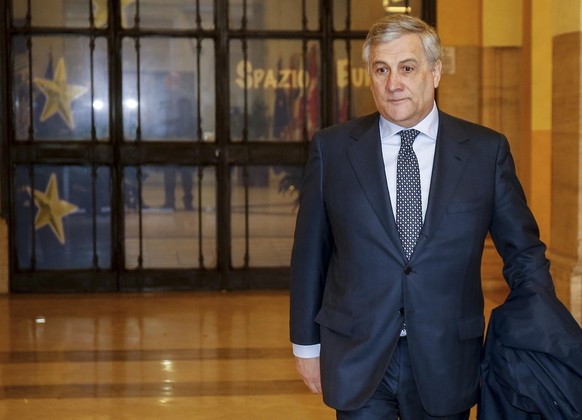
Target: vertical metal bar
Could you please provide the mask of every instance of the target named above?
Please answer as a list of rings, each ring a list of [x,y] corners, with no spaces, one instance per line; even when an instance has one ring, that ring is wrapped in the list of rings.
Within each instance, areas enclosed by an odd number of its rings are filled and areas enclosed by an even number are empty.
[[[245,237],[245,245],[244,262],[243,266],[245,269],[249,269],[250,255],[250,220],[249,189],[249,180],[250,180],[248,163],[243,166],[244,199],[244,215]]]
[[[310,41],[304,39],[302,43],[303,77],[303,82],[302,86],[303,92],[302,100],[303,112],[302,133],[304,141],[309,141],[309,134],[308,130],[309,118],[309,111],[314,112],[308,108],[309,104],[309,83],[313,83],[310,76],[308,80],[307,75],[312,76],[309,74],[311,67],[311,63],[308,63],[307,59],[308,55],[308,42]],[[302,30],[305,34],[307,30],[307,18],[305,8],[305,0],[302,3]]]
[[[249,204],[249,168],[247,163],[242,166],[243,174],[244,202],[244,247],[243,268],[248,268],[250,257],[250,243],[249,220],[249,213],[250,209]],[[242,142],[248,144],[250,132],[249,127],[249,112],[248,89],[248,81],[246,75],[246,66],[249,61],[248,54],[248,40],[246,36],[243,36],[242,40],[243,60],[245,67],[245,72],[243,96],[244,110],[243,112],[244,118],[243,137]],[[241,32],[245,33],[247,30],[248,21],[247,10],[248,5],[246,0],[243,0],[243,12],[241,26]],[[231,210],[231,219],[232,217],[232,208]]]
[[[199,31],[202,27],[201,17],[200,8],[200,0],[196,0],[196,26]]]
[[[302,141],[307,142],[309,141],[308,130],[308,107],[308,82],[309,84],[308,75],[309,69],[307,59],[307,50],[308,40],[304,39],[302,41],[302,66],[301,64],[302,71],[301,96],[301,106],[303,110],[301,117],[302,119],[301,123],[302,125]]]
[[[335,70],[333,59],[333,0],[328,0],[323,2],[322,21],[323,25],[322,32],[320,57],[320,79],[321,83],[320,102],[322,119],[321,124],[324,128],[334,123],[333,101],[334,85],[334,77],[331,76]],[[330,77],[325,77],[322,75],[330,75]]]
[[[232,235],[230,218],[231,204],[230,166],[228,162],[228,146],[230,135],[230,109],[229,60],[228,0],[215,0],[216,56],[216,62],[217,76],[215,80],[216,104],[216,116],[217,126],[216,149],[215,154],[217,161],[217,218],[220,222],[217,226],[218,255],[217,266],[221,276],[221,288],[226,290],[229,286],[228,281],[231,259],[231,239]]]
[[[141,12],[140,7],[141,9],[141,0],[135,0],[136,8],[136,12],[134,16],[134,28],[139,30],[140,28]]]
[[[202,41],[201,37],[197,37],[196,58],[196,103],[196,107],[197,137],[198,141],[202,142],[204,140],[203,135],[201,120],[202,116],[201,109],[201,68],[200,59],[202,51]]]
[[[351,26],[351,0],[346,0],[346,12],[345,27],[347,32],[350,32]]]
[[[138,218],[138,239],[139,246],[138,261],[138,268],[139,270],[143,269],[143,228],[142,195],[142,164],[138,164],[136,173],[137,189],[137,198]]]
[[[87,0],[88,5],[89,9],[89,25],[90,29],[94,30],[95,28],[95,24],[93,8],[93,0]]]
[[[34,121],[33,102],[32,63],[32,45],[31,22],[32,13],[31,10],[31,0],[27,0],[27,11],[25,21],[25,26],[27,37],[27,49],[29,73],[28,72],[29,81],[28,85],[29,91],[29,123],[28,142],[33,142],[34,138]],[[35,209],[34,192],[36,184],[34,165],[29,163],[28,167],[30,184],[30,200],[31,240],[31,268],[33,280],[36,269],[36,242],[35,217],[34,213]]]
[[[196,137],[199,143],[203,141],[203,135],[201,121],[201,65],[200,60],[202,49],[202,40],[199,35],[196,40],[196,88],[195,92],[196,96]],[[203,168],[200,164],[197,168],[198,208],[198,246],[199,253],[198,258],[200,268],[204,268],[203,237],[203,216],[202,193]],[[197,29],[201,29],[201,16],[199,12],[199,0],[197,0]]]
[[[14,132],[13,124],[11,124],[12,128],[9,128],[9,121],[15,121],[11,117],[13,113],[13,96],[11,87],[13,76],[13,67],[12,62],[11,47],[7,29],[10,25],[12,21],[11,14],[10,0],[2,0],[0,3],[0,15],[5,18],[0,20],[0,74],[7,74],[9,77],[4,78],[4,82],[0,84],[0,110],[4,110],[0,116],[0,190],[2,195],[0,197],[0,216],[8,220],[11,226],[15,225],[9,217],[10,215],[11,179],[10,175],[8,154],[9,150],[9,133]]]
[[[346,91],[347,98],[346,102],[347,112],[347,118],[348,120],[352,118],[352,109],[353,93],[353,89],[352,82],[353,84],[352,69],[352,40],[348,39],[346,41],[346,54],[348,62],[347,68],[348,76],[347,93]]]
[[[346,39],[346,53],[348,66],[347,67],[348,76],[347,93],[347,119],[350,119],[352,116],[352,109],[353,89],[352,82],[353,84],[352,69],[352,39]],[[347,4],[346,29],[349,33],[351,30],[351,0],[346,0]]]
[[[96,191],[97,183],[97,165],[93,162],[91,166],[92,192],[92,235],[93,257],[93,269],[97,270],[99,266],[99,260],[97,250],[97,195]]]
[[[143,200],[143,183],[142,164],[140,163],[137,167],[137,199],[138,217],[139,243],[138,266],[139,271],[143,269],[143,210],[142,206]],[[142,133],[141,129],[142,125],[141,112],[142,112],[141,101],[141,39],[138,34],[134,40],[134,44],[136,52],[136,66],[137,88],[137,119],[136,140],[137,144],[142,143]],[[140,6],[141,0],[136,0],[136,11],[134,19],[134,26],[138,31],[140,28]]]
[[[35,209],[34,193],[36,181],[35,180],[35,172],[33,164],[29,164],[28,167],[29,177],[31,186],[30,187],[30,203],[31,237],[31,269],[34,275],[36,268],[36,242],[35,217],[34,213]]]
[[[111,234],[113,239],[112,268],[117,280],[117,291],[122,288],[121,277],[126,265],[126,258],[124,246],[125,236],[125,215],[124,208],[123,183],[124,175],[120,157],[123,140],[123,113],[122,94],[123,90],[122,79],[122,56],[123,38],[120,34],[120,11],[114,6],[120,4],[115,0],[107,1],[108,9],[108,46],[109,90],[111,141],[113,149],[113,161],[111,165],[111,182],[112,186],[111,197],[112,220],[111,227]]]
[[[9,155],[11,136],[14,132],[13,125],[8,122],[14,120],[11,116],[13,112],[13,98],[11,84],[12,75],[5,78],[0,84],[0,110],[4,111],[0,116],[0,167],[1,173],[0,178],[0,215],[6,219],[10,226],[16,226],[13,208],[14,204],[13,199],[13,170]],[[11,54],[12,48],[12,38],[8,36],[8,29],[12,23],[12,14],[9,0],[2,0],[0,12],[4,14],[0,20],[0,49],[2,56],[0,59],[0,74],[13,74],[13,70],[7,70],[11,68],[12,58]],[[11,284],[10,280],[14,271],[15,252],[14,249],[14,228],[9,228],[9,241],[8,246],[10,259],[10,263],[8,267],[9,277],[9,289],[11,288]]]
[[[244,204],[244,244],[245,248],[244,253],[243,268],[248,269],[250,258],[250,250],[249,213],[250,209],[249,202],[249,171],[248,164],[246,163],[242,166],[243,172]],[[243,113],[244,117],[243,136],[242,142],[248,144],[249,140],[249,114],[248,91],[248,81],[246,75],[247,62],[249,62],[248,53],[248,40],[246,36],[243,36],[242,41],[243,58],[245,75],[244,80],[243,98],[244,108]],[[246,33],[248,21],[247,12],[247,1],[243,0],[243,10],[241,32]],[[230,217],[232,218],[232,208]]]
[[[309,111],[313,112],[313,110],[309,110],[309,87],[308,83],[312,83],[311,76],[308,81],[307,75],[312,76],[309,74],[311,67],[311,63],[308,63],[307,59],[308,49],[308,40],[303,40],[302,47],[303,73],[302,71],[303,80],[302,87],[303,91],[302,102],[303,110],[302,135],[305,142],[309,141],[309,134],[308,130],[309,118]],[[302,3],[302,30],[305,34],[307,30],[307,18],[305,8],[305,0]]]
[[[28,141],[31,142],[33,141],[34,133],[34,123],[33,100],[33,95],[32,72],[32,37],[30,29],[31,29],[31,0],[27,0],[27,12],[25,20],[25,24],[27,44],[28,64],[29,70],[28,74],[29,80],[28,86],[29,92],[29,118]]]
[[[90,42],[90,98],[91,120],[91,143],[95,147],[96,141],[95,113],[94,104],[95,95],[94,86],[95,82],[94,67],[95,40],[94,25],[94,18],[92,5],[92,1],[88,0],[90,25],[91,29]],[[97,250],[97,195],[96,191],[97,185],[97,167],[95,162],[93,153],[94,147],[92,147],[91,150],[91,158],[92,214],[92,235],[93,257],[93,269],[98,270],[99,262]]]
[[[199,34],[196,39],[196,48],[195,65],[196,71],[195,75],[196,79],[195,93],[196,109],[196,141],[203,142],[203,135],[201,123],[201,71],[200,59],[202,48],[202,39]],[[197,204],[196,208],[198,209],[198,263],[200,269],[204,269],[204,256],[203,249],[204,245],[203,234],[203,216],[202,193],[203,169],[203,165],[199,165],[196,167],[197,181]],[[196,29],[199,30],[202,28],[202,22],[200,10],[200,0],[196,0]]]
[[[199,262],[199,266],[201,269],[205,269],[205,265],[203,249],[203,213],[204,209],[202,203],[202,188],[203,174],[204,166],[200,164],[197,168],[197,186],[198,214],[198,237],[199,253],[198,258]]]
[[[247,29],[247,25],[248,21],[247,14],[247,0],[243,0],[243,9],[242,24],[241,29],[244,33]],[[227,1],[229,0],[225,0]]]
[[[94,146],[96,142],[95,110],[94,107],[95,94],[94,87],[95,80],[94,69],[94,62],[95,40],[95,35],[91,33],[89,42],[90,50],[90,97],[91,119],[91,142]]]

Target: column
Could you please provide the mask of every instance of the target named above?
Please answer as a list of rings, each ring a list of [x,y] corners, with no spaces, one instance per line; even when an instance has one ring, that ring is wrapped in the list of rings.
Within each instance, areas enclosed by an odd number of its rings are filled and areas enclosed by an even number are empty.
[[[552,169],[551,248],[552,272],[558,296],[569,308],[578,322],[582,322],[582,253],[580,237],[582,236],[581,211],[582,188],[581,153],[582,136],[581,81],[582,76],[581,63],[582,50],[581,46],[582,8],[580,0],[562,0],[553,2],[552,25],[553,30],[552,123]]]

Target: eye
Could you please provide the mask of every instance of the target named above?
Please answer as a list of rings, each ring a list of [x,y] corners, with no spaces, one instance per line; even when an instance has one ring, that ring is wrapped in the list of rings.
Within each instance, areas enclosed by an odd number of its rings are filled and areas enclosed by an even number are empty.
[[[375,71],[378,75],[383,75],[387,74],[388,71],[387,68],[383,67],[377,67]]]
[[[405,73],[409,73],[413,71],[414,71],[414,67],[410,66],[405,66],[404,65],[403,70]]]

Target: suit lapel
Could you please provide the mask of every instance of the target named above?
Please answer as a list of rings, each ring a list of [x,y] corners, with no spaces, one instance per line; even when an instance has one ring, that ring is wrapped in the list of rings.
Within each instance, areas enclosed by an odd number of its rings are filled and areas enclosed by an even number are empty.
[[[450,202],[465,167],[469,159],[470,153],[464,143],[469,140],[467,133],[447,114],[439,112],[439,127],[427,210],[425,219],[415,251],[413,255],[418,254],[437,226]],[[379,114],[374,115],[363,122],[359,129],[352,132],[351,136],[354,140],[353,144],[347,149],[348,157],[362,189],[394,246],[393,249],[400,257],[404,256],[391,205],[384,168],[378,122]]]
[[[390,201],[385,172],[379,130],[379,114],[375,114],[369,118],[364,119],[358,130],[354,130],[350,136],[355,140],[347,149],[347,154],[359,183],[379,220],[395,246],[394,250],[401,256],[403,253]]]
[[[431,184],[426,215],[420,238],[416,250],[422,247],[423,243],[429,238],[438,225],[450,201],[457,186],[463,171],[469,159],[469,152],[465,144],[469,139],[467,134],[449,115],[439,112],[439,124]]]

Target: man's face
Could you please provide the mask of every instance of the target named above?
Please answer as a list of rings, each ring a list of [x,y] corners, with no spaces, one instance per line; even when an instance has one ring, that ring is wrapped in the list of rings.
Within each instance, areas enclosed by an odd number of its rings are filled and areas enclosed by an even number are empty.
[[[431,70],[424,52],[420,38],[417,34],[408,34],[391,41],[377,44],[371,48],[369,69],[371,78],[371,89],[376,106],[381,115],[388,120],[403,127],[412,127],[424,118],[432,110],[434,99],[434,92],[440,81],[442,63],[438,61]]]

